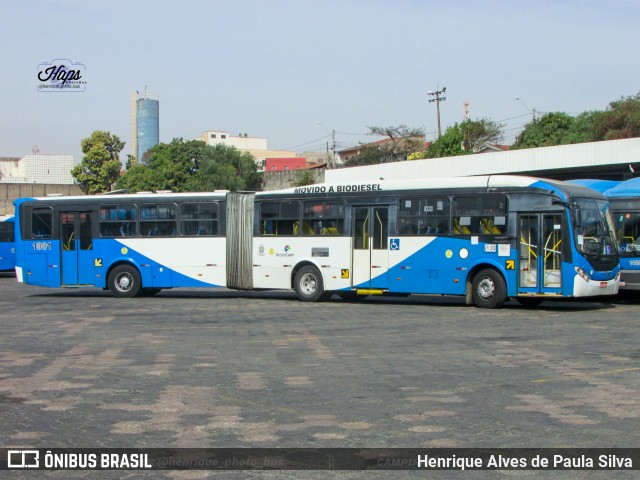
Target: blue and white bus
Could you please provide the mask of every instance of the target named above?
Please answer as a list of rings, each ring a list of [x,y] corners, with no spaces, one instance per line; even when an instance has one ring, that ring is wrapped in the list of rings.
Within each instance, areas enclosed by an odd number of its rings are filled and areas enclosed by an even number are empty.
[[[173,287],[218,286],[239,289],[293,289],[301,301],[323,300],[336,293],[346,299],[388,294],[432,294],[465,296],[467,303],[486,308],[500,307],[510,296],[529,306],[550,298],[617,294],[619,280],[618,249],[608,202],[604,196],[583,187],[528,177],[508,176],[481,176],[461,178],[321,184],[270,192],[192,194],[110,195],[83,197],[17,199],[18,242],[17,275],[21,282],[52,287],[75,287],[87,285],[110,289],[116,296],[133,296]]]
[[[636,291],[640,290],[640,178],[634,178],[620,183],[608,189],[604,193],[610,202],[620,246],[621,289]]]
[[[0,216],[0,272],[13,271],[15,267],[15,248],[14,229],[15,225],[13,216]]]
[[[572,180],[571,182],[591,188],[602,193],[609,199],[620,249],[621,282],[620,291],[640,291],[640,178],[635,178],[624,181],[595,180],[589,179]]]

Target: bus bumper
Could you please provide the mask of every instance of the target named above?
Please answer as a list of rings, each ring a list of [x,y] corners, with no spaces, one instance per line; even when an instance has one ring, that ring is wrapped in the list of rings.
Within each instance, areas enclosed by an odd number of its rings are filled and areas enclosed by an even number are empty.
[[[614,279],[603,281],[590,279],[588,280],[579,275],[575,275],[574,282],[573,297],[584,297],[606,295],[614,295],[618,293],[620,282],[620,275],[618,274]]]
[[[640,290],[640,271],[621,270],[621,289],[626,290]]]

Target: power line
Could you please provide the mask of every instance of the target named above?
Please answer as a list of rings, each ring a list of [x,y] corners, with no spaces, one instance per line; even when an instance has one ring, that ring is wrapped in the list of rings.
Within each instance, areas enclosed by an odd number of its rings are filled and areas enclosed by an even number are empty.
[[[299,148],[300,147],[312,144],[325,139],[331,136],[331,134],[329,134],[324,136],[308,142],[306,142],[302,144],[291,147],[285,148],[285,150],[295,150]]]

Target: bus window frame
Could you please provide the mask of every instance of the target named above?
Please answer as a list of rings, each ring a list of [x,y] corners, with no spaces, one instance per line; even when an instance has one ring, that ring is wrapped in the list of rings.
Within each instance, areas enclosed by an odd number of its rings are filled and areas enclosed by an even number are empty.
[[[139,229],[138,220],[139,212],[138,205],[133,202],[128,202],[124,203],[111,203],[99,204],[97,207],[97,221],[95,221],[97,229],[97,236],[100,238],[131,238],[139,236]],[[114,220],[102,220],[102,211],[106,208],[114,208],[118,209],[125,208],[128,210],[134,209],[134,217],[132,221],[127,219],[123,220],[118,219]],[[102,225],[107,223],[116,224],[123,224],[134,225],[134,233],[126,235],[105,235],[102,231]],[[127,231],[131,231],[128,228]]]
[[[220,236],[221,209],[218,201],[209,202],[205,201],[195,201],[185,200],[185,201],[178,203],[178,235],[181,237],[215,237]],[[215,216],[207,218],[183,218],[183,208],[186,206],[194,206],[198,207],[202,205],[212,206],[215,207]],[[198,232],[201,227],[199,222],[205,222],[210,224],[211,226],[212,233],[205,233],[185,234],[183,231],[183,225],[191,223],[197,224]],[[199,215],[199,211],[195,212]]]
[[[451,219],[452,201],[451,196],[446,194],[437,195],[422,194],[424,195],[417,195],[399,196],[396,205],[396,235],[403,236],[446,236],[450,234],[451,230]],[[431,200],[436,202],[446,200],[448,205],[442,209],[447,213],[431,215],[426,215],[420,211],[423,206],[423,202],[427,202]],[[405,207],[407,201],[418,201],[418,208],[416,214],[403,214],[403,210],[402,203],[405,202]],[[428,230],[432,227],[426,226],[427,230],[421,232],[422,222],[429,223],[429,219],[436,219],[435,231]],[[415,230],[414,232],[403,232],[402,230],[407,225],[412,225]],[[415,219],[418,224],[408,223],[401,225],[403,219]],[[446,228],[442,232],[439,226],[445,219],[447,223]]]
[[[301,232],[294,234],[294,225],[297,221],[299,226],[302,215],[302,203],[301,199],[295,198],[284,198],[277,200],[264,200],[256,203],[258,230],[258,236],[265,237],[286,237],[299,236]],[[282,217],[282,207],[284,203],[297,204],[298,211],[297,217],[291,216]],[[263,207],[266,205],[278,205],[276,216],[272,218],[267,218],[263,217]],[[266,221],[270,219],[273,223],[274,233],[266,233]],[[279,233],[280,226],[286,226],[289,231],[288,223],[290,221],[291,233]],[[279,222],[287,222],[282,225]]]
[[[306,199],[302,201],[302,208],[301,212],[302,220],[302,227],[298,233],[303,236],[312,236],[316,235],[329,236],[345,236],[345,224],[347,207],[344,199],[331,199]],[[331,215],[325,217],[324,214],[317,214],[312,210],[310,214],[307,210],[318,206],[322,206],[324,211],[328,205],[338,208],[338,214],[335,216]],[[331,226],[323,225],[323,222],[333,222]],[[309,229],[312,229],[314,233],[309,233]],[[317,222],[321,223],[318,225],[313,225]]]
[[[30,205],[28,208],[28,214],[25,219],[27,222],[27,235],[29,239],[38,240],[51,240],[56,239],[57,232],[55,227],[56,227],[54,220],[54,208],[50,205]],[[33,219],[34,219],[34,215],[37,210],[48,210],[50,219],[49,224],[49,235],[36,235],[33,228],[34,224]]]
[[[178,204],[175,202],[155,202],[153,203],[144,203],[138,204],[138,235],[142,238],[154,237],[161,238],[174,238],[178,237],[178,229],[179,213]],[[145,235],[143,233],[143,224],[146,228],[146,224],[155,224],[157,232],[158,223],[173,223],[173,234],[150,234],[154,230],[149,230],[149,234]],[[159,207],[173,207],[174,217],[173,219],[160,218],[159,211]],[[156,217],[151,219],[142,219],[143,208],[149,208],[151,207],[155,207]]]
[[[452,235],[460,237],[474,236],[491,237],[503,237],[507,235],[509,231],[510,203],[509,195],[505,193],[480,193],[475,195],[467,194],[453,194],[451,200],[451,220],[450,227]],[[500,198],[504,200],[504,207],[500,216],[490,211],[498,209],[489,209],[485,207],[484,202],[480,204],[480,208],[468,210],[456,209],[456,201],[464,199],[473,199],[476,203],[481,199],[495,199]],[[482,220],[493,219],[492,224],[496,227],[500,227],[502,231],[498,232],[482,232]],[[467,227],[470,233],[455,233],[456,225],[456,219],[461,227]],[[504,223],[498,224],[494,223],[496,218],[500,218],[504,219]],[[469,212],[469,214],[457,214],[462,211]],[[468,223],[465,218],[469,218]]]

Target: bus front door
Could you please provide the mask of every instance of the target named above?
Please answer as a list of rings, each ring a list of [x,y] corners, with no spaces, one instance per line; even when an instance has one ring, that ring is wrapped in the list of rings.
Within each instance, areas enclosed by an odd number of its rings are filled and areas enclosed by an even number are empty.
[[[355,206],[353,210],[353,222],[352,287],[367,289],[388,289],[388,284],[387,272],[389,263],[388,254],[388,238],[389,208],[385,206]]]
[[[561,247],[562,231],[562,213],[528,213],[520,214],[518,223],[519,231],[518,239],[519,262],[519,281],[518,292],[525,294],[561,294],[562,251]]]
[[[63,286],[80,285],[94,285],[94,262],[93,243],[91,234],[92,212],[60,212],[61,263],[61,282]]]

